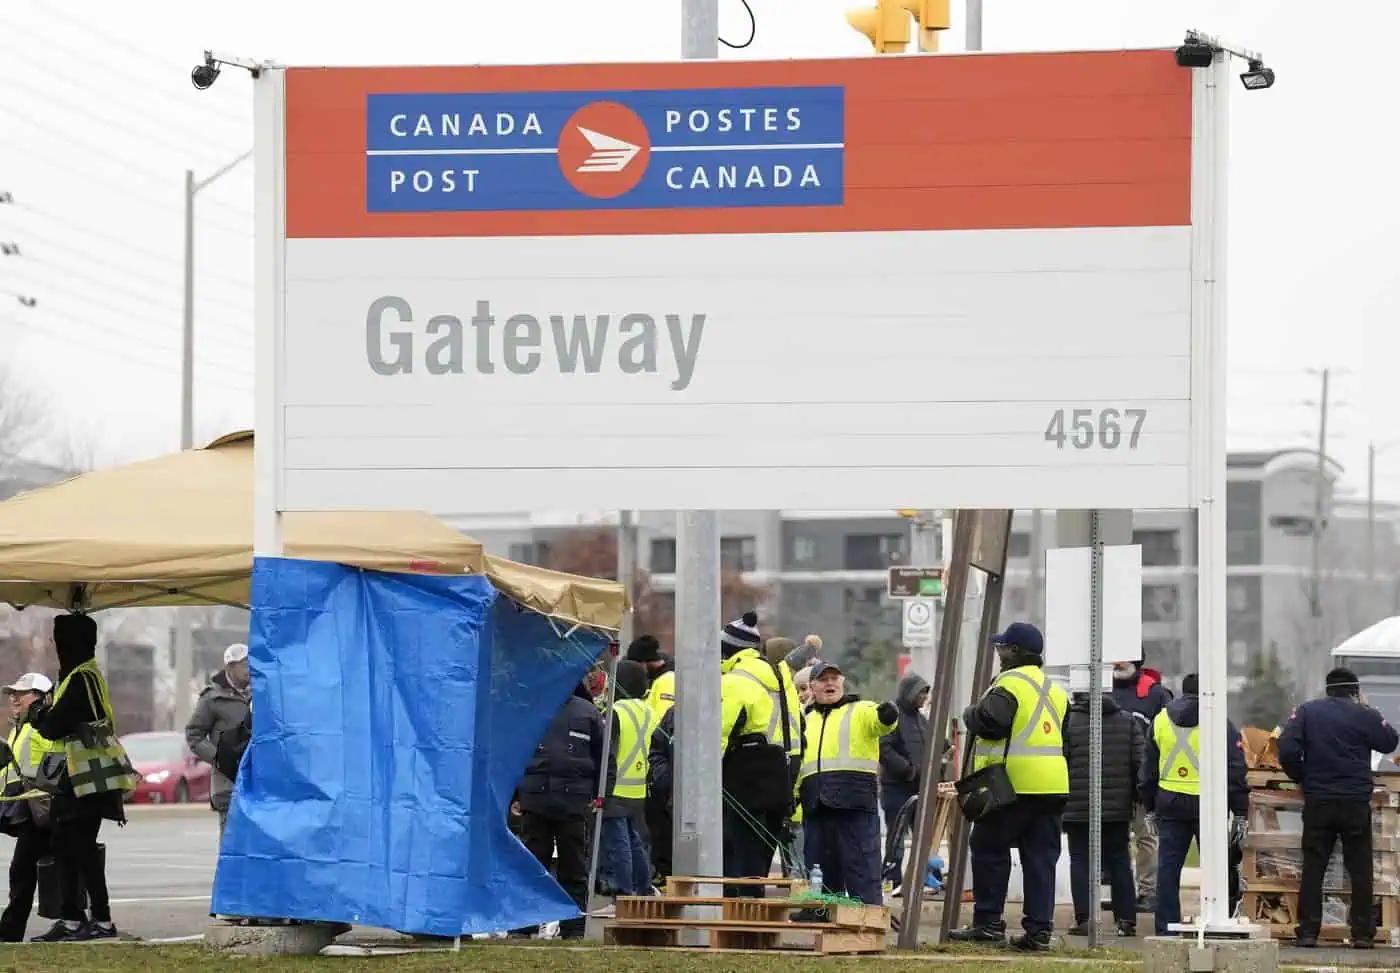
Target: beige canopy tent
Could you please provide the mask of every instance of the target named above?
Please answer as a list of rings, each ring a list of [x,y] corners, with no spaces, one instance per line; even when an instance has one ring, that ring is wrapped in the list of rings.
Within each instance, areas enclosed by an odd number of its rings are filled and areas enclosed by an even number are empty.
[[[0,502],[0,600],[18,606],[36,605],[85,610],[137,605],[248,604],[253,532],[253,433],[241,432],[223,437],[204,448],[89,473]],[[625,594],[618,583],[549,571],[484,554],[480,544],[425,512],[368,511],[284,514],[284,547],[288,557],[334,562],[373,570],[439,574],[484,573],[499,591],[525,607],[567,623],[616,631],[625,608]]]

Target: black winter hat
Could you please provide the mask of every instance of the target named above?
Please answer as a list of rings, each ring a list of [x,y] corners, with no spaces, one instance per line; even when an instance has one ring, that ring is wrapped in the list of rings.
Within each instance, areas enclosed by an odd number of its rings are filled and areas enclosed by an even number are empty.
[[[626,659],[638,663],[656,662],[661,660],[660,649],[660,643],[656,637],[646,634],[638,637],[631,642],[627,650]]]
[[[1359,679],[1353,671],[1344,667],[1338,667],[1330,671],[1325,678],[1326,690],[1331,693],[1335,690],[1341,691],[1345,694],[1354,694],[1359,692]]]

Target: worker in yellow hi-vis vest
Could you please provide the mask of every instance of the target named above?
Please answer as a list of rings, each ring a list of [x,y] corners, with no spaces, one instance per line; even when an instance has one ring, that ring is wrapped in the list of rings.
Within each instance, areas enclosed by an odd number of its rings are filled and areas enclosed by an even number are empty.
[[[627,650],[627,660],[644,665],[649,683],[646,699],[652,711],[654,725],[658,728],[675,703],[676,679],[673,660],[662,652],[659,640],[653,635],[643,634],[632,641]],[[645,818],[648,842],[650,847],[653,879],[659,885],[671,874],[672,842],[671,788],[648,787]]]
[[[0,807],[0,830],[15,839],[9,871],[9,901],[0,920],[0,942],[22,942],[33,904],[38,878],[38,862],[51,851],[51,833],[47,812],[49,799],[45,797],[25,799],[24,795],[32,792],[32,782],[45,755],[62,749],[38,734],[26,716],[35,703],[45,699],[54,686],[44,674],[29,672],[4,688],[12,718],[12,728],[0,756],[4,765],[0,773],[0,785],[7,800]]]
[[[612,895],[644,895],[651,889],[651,862],[645,834],[645,811],[648,786],[649,753],[657,723],[645,699],[646,675],[641,664],[625,660],[617,664],[615,699],[613,704],[612,759],[615,766],[615,781],[604,807],[600,849],[599,881]]]
[[[1017,621],[991,640],[1001,663],[1001,673],[981,700],[964,712],[963,720],[973,741],[973,772],[1003,762],[1017,800],[975,821],[970,839],[975,907],[972,925],[950,934],[955,941],[1005,943],[1006,927],[1003,914],[1011,869],[1011,848],[1018,849],[1024,884],[1023,934],[1010,941],[1013,947],[1028,951],[1050,950],[1054,918],[1055,872],[1061,849],[1062,814],[1068,795],[1069,783],[1061,730],[1069,698],[1043,671],[1043,637],[1034,625]]]

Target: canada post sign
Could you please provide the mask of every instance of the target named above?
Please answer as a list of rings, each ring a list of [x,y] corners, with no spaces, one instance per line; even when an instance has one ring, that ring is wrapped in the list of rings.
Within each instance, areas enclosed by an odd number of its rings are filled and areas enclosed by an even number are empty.
[[[368,94],[366,150],[367,207],[370,212],[506,211],[794,206],[839,206],[843,203],[844,89],[839,86],[657,90],[388,94]]]

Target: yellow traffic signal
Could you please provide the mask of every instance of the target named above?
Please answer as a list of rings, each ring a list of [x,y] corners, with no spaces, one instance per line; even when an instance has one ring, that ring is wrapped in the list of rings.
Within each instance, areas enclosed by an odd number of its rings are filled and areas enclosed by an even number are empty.
[[[949,29],[951,19],[950,0],[900,0],[901,6],[918,21],[920,29],[919,50],[925,52],[936,52],[939,46],[937,31]]]
[[[876,7],[847,11],[847,20],[853,27],[867,36],[877,54],[904,52],[910,38],[909,12],[904,6],[910,0],[876,0]]]

